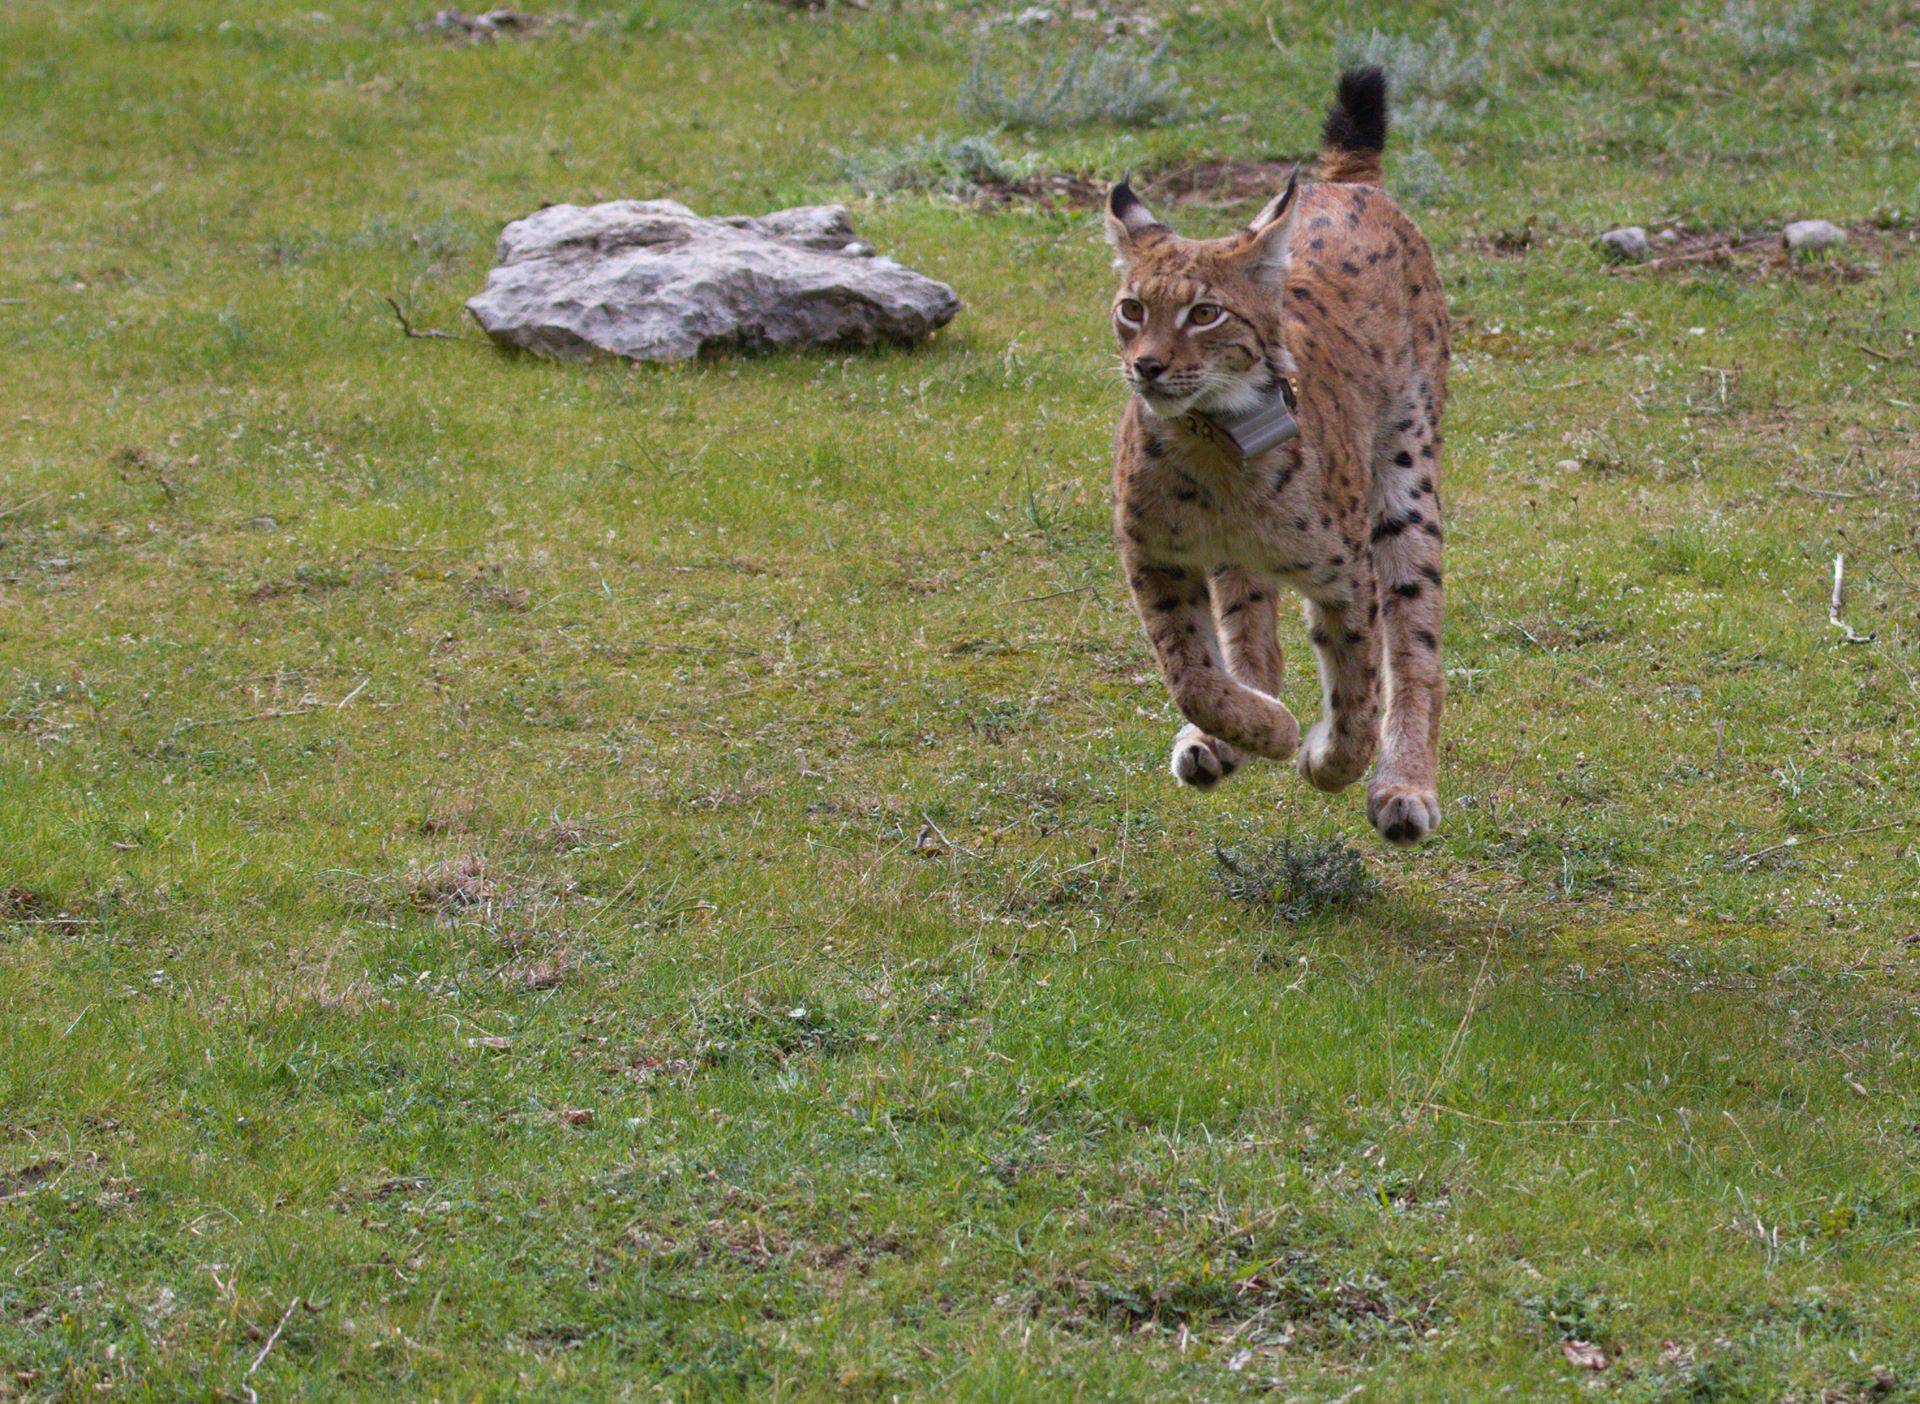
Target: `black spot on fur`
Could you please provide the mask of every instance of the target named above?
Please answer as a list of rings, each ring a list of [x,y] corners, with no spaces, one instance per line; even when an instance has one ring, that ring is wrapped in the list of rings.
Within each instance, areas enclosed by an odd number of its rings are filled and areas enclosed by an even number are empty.
[[[1343,636],[1344,643],[1349,646],[1354,646],[1363,643],[1366,637],[1363,632],[1355,631],[1346,631]]]
[[[1331,641],[1329,636],[1323,629],[1316,627],[1309,631],[1309,639],[1316,648],[1324,648],[1329,646]]]
[[[1437,523],[1429,521],[1422,524],[1421,529],[1425,534],[1437,541],[1442,538],[1442,531]]]
[[[1407,599],[1416,599],[1423,593],[1424,586],[1419,581],[1411,581],[1397,584],[1392,587],[1394,594]]]
[[[1423,564],[1418,567],[1420,573],[1435,586],[1439,586],[1442,582],[1443,577],[1440,568],[1431,564]]]
[[[1431,461],[1435,456],[1435,444],[1429,443],[1422,445],[1420,455],[1423,459]]]
[[[1395,537],[1411,526],[1420,525],[1424,520],[1422,514],[1416,510],[1410,510],[1401,517],[1385,517],[1375,525],[1371,534],[1372,541],[1377,542]]]
[[[1431,495],[1434,491],[1434,479],[1430,476],[1424,476],[1418,484],[1420,492]]]
[[[1341,272],[1349,277],[1356,276],[1361,272],[1359,266],[1348,260],[1343,260],[1340,265]]]
[[[1410,452],[1403,450],[1395,455],[1393,461],[1396,465],[1403,467],[1411,467],[1413,462],[1412,456]]]
[[[1404,432],[1408,430],[1412,427],[1414,422],[1411,417],[1400,419],[1393,427],[1395,432]]]
[[[1420,629],[1413,632],[1415,639],[1429,650],[1437,650],[1438,644],[1437,638],[1431,630]]]

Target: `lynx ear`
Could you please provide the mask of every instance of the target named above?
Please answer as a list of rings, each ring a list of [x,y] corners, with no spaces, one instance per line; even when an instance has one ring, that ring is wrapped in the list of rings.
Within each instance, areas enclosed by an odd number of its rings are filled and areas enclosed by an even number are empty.
[[[1106,201],[1104,222],[1106,237],[1116,252],[1118,264],[1122,265],[1131,260],[1143,240],[1153,231],[1166,232],[1145,205],[1131,189],[1127,181],[1123,180],[1112,188]]]
[[[1286,188],[1257,214],[1247,228],[1246,258],[1257,273],[1277,278],[1283,276],[1290,260],[1292,231],[1297,205],[1298,167],[1290,175]]]

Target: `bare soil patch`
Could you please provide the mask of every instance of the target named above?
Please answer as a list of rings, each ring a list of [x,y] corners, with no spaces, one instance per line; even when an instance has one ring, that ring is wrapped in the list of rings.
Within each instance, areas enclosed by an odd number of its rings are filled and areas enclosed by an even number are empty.
[[[1283,189],[1288,176],[1304,158],[1289,157],[1259,160],[1211,159],[1175,164],[1136,175],[1132,184],[1148,202],[1168,206],[1226,206],[1263,200]],[[990,209],[1024,205],[1063,209],[1092,209],[1101,205],[1111,181],[1090,173],[1040,172],[1011,180],[987,180],[978,186],[976,200]]]

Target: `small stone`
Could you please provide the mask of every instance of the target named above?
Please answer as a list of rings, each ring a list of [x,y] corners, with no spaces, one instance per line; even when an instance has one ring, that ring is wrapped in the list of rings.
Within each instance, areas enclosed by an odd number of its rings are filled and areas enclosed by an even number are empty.
[[[1668,244],[1677,243],[1681,237],[1679,229],[1675,227],[1668,227],[1660,231],[1656,237],[1660,242]]]
[[[1783,243],[1788,250],[1799,252],[1809,252],[1838,246],[1846,242],[1846,232],[1828,220],[1801,220],[1787,225],[1783,231]]]
[[[1578,1368],[1594,1371],[1602,1371],[1607,1368],[1608,1362],[1603,1349],[1598,1344],[1570,1339],[1561,1341],[1562,1354],[1568,1363]]]
[[[1572,473],[1581,471],[1581,460],[1574,458],[1569,458],[1558,461],[1554,466],[1556,471],[1563,473]]]
[[[1649,258],[1651,251],[1651,245],[1644,227],[1630,226],[1611,230],[1601,236],[1598,243],[1611,256],[1622,261],[1639,262]]]
[[[560,1112],[560,1117],[566,1124],[578,1127],[589,1127],[594,1124],[596,1117],[594,1110],[589,1108],[563,1108]]]
[[[1014,23],[1018,28],[1030,30],[1042,28],[1052,23],[1055,18],[1055,12],[1048,7],[1034,6],[1021,11],[1015,18]]]

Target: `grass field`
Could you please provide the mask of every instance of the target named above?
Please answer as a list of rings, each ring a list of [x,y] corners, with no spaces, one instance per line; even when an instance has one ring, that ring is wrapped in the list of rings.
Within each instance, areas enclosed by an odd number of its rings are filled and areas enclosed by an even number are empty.
[[[1380,29],[1410,103],[1387,173],[1434,242],[1453,313],[1444,828],[1414,853],[1375,840],[1359,792],[1327,798],[1273,766],[1196,796],[1164,774],[1174,722],[1111,560],[1104,479],[1114,413],[1106,257],[1085,211],[873,185],[987,125],[961,102],[981,27],[1024,6],[887,0],[797,15],[770,0],[581,0],[544,36],[470,46],[416,30],[422,4],[9,1],[0,19],[0,1266],[0,1398],[711,1398],[1888,1399],[1920,1392],[1920,13],[1909,0],[1487,4],[1439,29],[1451,6],[1143,5],[1187,94],[1165,120],[991,133],[1009,171],[1103,176],[1309,152],[1337,63]],[[501,355],[464,316],[502,224],[545,203],[635,196],[728,213],[845,200],[863,236],[960,290],[966,310],[921,348],[583,368]],[[1789,261],[1766,247],[1621,272],[1591,242],[1615,223],[1677,228],[1686,254],[1807,216],[1853,231],[1839,253]],[[1276,844],[1321,854],[1343,841],[1378,887],[1345,906],[1257,899]],[[991,63],[1055,61],[1100,22],[1067,18],[1030,33],[1000,25]],[[1315,700],[1302,626],[1285,619],[1295,711]],[[1162,209],[1189,231],[1225,230],[1252,204]],[[1837,553],[1847,564],[1848,640],[1827,616]],[[402,338],[384,295],[453,340]]]

